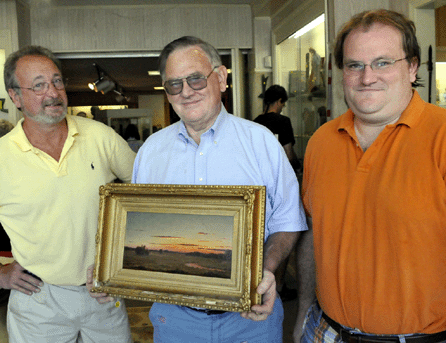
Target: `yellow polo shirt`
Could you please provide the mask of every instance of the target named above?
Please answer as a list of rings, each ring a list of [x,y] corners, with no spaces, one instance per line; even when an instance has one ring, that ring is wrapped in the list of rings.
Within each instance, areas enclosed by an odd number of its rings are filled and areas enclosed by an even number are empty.
[[[42,278],[44,282],[59,285],[80,285],[86,283],[86,268],[94,262],[95,250],[95,235],[97,230],[99,206],[99,187],[117,178],[130,183],[135,154],[124,140],[110,128],[99,122],[80,117],[67,116],[68,135],[59,161],[31,145],[22,128],[23,118],[10,133],[0,139],[0,220],[10,238],[14,258],[25,268]]]

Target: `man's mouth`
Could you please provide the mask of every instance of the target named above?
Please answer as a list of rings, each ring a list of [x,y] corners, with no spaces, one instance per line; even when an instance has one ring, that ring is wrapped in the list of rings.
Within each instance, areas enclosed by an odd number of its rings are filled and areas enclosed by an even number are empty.
[[[200,99],[195,99],[197,100],[189,100],[182,103],[183,106],[192,106],[198,103],[199,103]]]
[[[62,101],[58,99],[56,100],[48,101],[43,104],[45,108],[46,107],[61,106],[63,106],[63,101]]]
[[[383,89],[373,88],[357,88],[359,89],[355,89],[360,92],[365,92],[369,91],[374,92],[383,91]]]

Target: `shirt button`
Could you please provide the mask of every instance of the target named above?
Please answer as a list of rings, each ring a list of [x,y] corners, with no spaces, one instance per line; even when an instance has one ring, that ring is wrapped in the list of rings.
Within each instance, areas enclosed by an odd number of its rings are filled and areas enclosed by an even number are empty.
[[[199,178],[199,181],[203,181],[203,178]]]
[[[217,141],[212,142],[216,145],[217,143]]]
[[[204,155],[203,154],[203,152],[200,152],[200,156]]]

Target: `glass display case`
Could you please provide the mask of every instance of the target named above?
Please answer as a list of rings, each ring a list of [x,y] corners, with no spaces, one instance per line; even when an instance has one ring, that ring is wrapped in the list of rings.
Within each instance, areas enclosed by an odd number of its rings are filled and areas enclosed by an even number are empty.
[[[308,30],[300,30],[278,45],[279,74],[280,84],[288,89],[289,99],[282,113],[290,118],[292,124],[296,142],[294,149],[299,159],[303,160],[306,146],[309,139],[319,126],[326,122],[326,111],[327,95],[325,61],[325,33],[324,16],[322,15],[315,20],[310,26]]]

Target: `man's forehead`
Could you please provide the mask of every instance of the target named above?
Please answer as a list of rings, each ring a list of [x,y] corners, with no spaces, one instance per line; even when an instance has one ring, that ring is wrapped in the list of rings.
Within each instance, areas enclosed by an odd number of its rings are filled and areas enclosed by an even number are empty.
[[[17,67],[21,66],[20,65],[24,66],[33,65],[37,65],[41,66],[45,65],[45,67],[47,67],[52,66],[53,68],[58,70],[58,68],[54,62],[49,58],[45,56],[37,55],[27,55],[20,58],[17,63]]]
[[[348,50],[350,53],[355,52],[359,52],[369,50],[373,50],[373,52],[381,53],[385,50],[390,49],[394,53],[399,48],[403,51],[402,38],[402,34],[398,29],[392,26],[377,22],[367,26],[360,26],[352,30],[346,37],[343,44],[344,56]]]
[[[351,32],[345,37],[345,41],[344,42],[350,39],[351,41],[352,36],[358,36],[358,34],[366,34],[372,32],[383,33],[388,34],[391,32],[395,33],[399,36],[401,37],[401,32],[396,28],[390,25],[378,22],[374,22],[369,25],[361,25],[351,30]]]
[[[30,56],[25,56],[19,59],[17,63],[16,74],[19,77],[24,77],[34,79],[40,77],[44,77],[44,72],[46,76],[50,72],[53,76],[61,74],[58,68],[52,60],[44,56],[36,56],[32,55]]]
[[[209,59],[205,53],[200,47],[196,46],[191,46],[189,47],[181,48],[174,51],[170,54],[167,60],[166,65],[166,77],[169,78],[171,73],[176,74],[180,73],[185,75],[172,75],[176,77],[182,76],[180,77],[186,76],[195,72],[201,73],[207,68],[211,65]]]
[[[204,51],[198,46],[187,46],[189,47],[185,47],[179,48],[175,50],[169,55],[168,60],[169,62],[169,60],[177,62],[179,58],[185,58],[193,60],[197,59],[201,59],[203,56],[206,57],[206,55]]]

